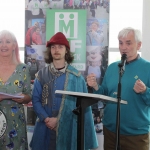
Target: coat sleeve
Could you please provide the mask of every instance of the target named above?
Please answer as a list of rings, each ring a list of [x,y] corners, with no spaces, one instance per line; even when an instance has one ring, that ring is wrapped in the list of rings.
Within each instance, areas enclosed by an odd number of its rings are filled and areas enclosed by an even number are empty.
[[[33,90],[32,93],[32,102],[34,110],[36,114],[40,120],[40,121],[44,121],[45,119],[46,117],[47,119],[48,115],[45,110],[43,106],[42,105],[42,88],[41,84],[38,79],[35,79],[34,84]]]

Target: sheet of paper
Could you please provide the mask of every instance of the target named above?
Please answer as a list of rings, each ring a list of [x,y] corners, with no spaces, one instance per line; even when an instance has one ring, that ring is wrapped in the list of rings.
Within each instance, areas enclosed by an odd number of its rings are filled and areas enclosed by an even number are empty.
[[[0,98],[4,99],[8,99],[9,97],[9,99],[18,98],[23,98],[23,96],[21,96],[21,93],[13,94],[11,94],[0,92]]]

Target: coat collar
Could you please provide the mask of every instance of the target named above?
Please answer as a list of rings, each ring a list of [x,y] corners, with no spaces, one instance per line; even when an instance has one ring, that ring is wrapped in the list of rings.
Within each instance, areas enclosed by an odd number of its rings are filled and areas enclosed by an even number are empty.
[[[68,65],[66,71],[67,72],[69,72],[75,75],[76,76],[80,76],[81,74],[81,72],[80,72],[72,66],[70,65]]]

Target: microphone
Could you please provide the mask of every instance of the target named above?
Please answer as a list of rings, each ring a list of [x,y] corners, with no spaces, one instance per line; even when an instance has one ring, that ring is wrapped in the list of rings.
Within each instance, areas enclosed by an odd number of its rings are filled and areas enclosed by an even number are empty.
[[[125,64],[127,59],[127,55],[125,54],[123,54],[121,58],[121,62],[117,65],[120,67],[122,67],[122,68],[125,72]]]

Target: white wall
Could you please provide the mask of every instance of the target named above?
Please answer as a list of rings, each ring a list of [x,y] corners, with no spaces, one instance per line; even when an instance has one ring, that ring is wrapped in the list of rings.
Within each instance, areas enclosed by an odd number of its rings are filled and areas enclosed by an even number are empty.
[[[150,15],[149,17],[150,11],[150,0],[143,0],[143,11],[142,18],[143,16],[142,25],[142,48],[140,49],[141,55],[143,58],[149,61],[150,61]],[[113,43],[115,43],[115,46],[116,46],[118,41],[117,38],[117,34],[120,29],[114,29],[118,31],[116,32],[115,33],[112,27],[112,24],[117,26],[118,23],[116,23],[115,19],[113,23],[113,19],[112,14],[114,14],[114,11],[112,7],[112,11],[110,8],[110,36],[109,40],[111,44],[109,47],[109,64],[115,61],[117,60],[115,59],[119,59],[121,58],[119,53],[117,53],[119,50],[117,46],[116,48],[112,46],[114,45]],[[128,21],[126,20],[123,21],[123,18],[119,18],[121,19],[118,19],[122,24],[121,25],[125,22],[124,27],[128,24],[130,25],[128,26],[132,26],[132,23],[131,25],[129,18]],[[121,8],[123,9],[130,10],[130,13],[132,13],[131,11],[131,6],[126,6],[125,8]],[[118,15],[118,16],[122,16],[122,12]],[[134,10],[134,6],[132,9],[133,10]],[[116,13],[116,18],[117,18],[117,14]],[[136,27],[137,29],[138,27],[138,26]],[[118,0],[114,0],[116,1]],[[128,14],[127,16],[129,16]],[[114,51],[115,53],[113,53]],[[132,15],[133,17],[133,14]],[[136,26],[133,26],[134,27]],[[115,40],[117,41],[114,41]]]
[[[142,21],[143,13],[142,15],[143,9],[143,1],[146,1],[144,0],[137,0],[139,1],[131,0],[114,0],[110,2],[110,17],[109,22],[110,20],[109,27],[109,56],[108,63],[110,64],[113,62],[121,59],[120,53],[118,47],[118,39],[117,37],[120,30],[126,27],[131,27],[139,29],[142,31]]]
[[[150,15],[149,17],[150,13],[150,0],[143,0],[143,26],[142,30],[143,34],[143,38],[142,42],[143,41],[142,48],[141,52],[142,50],[141,56],[146,59],[150,61]]]
[[[8,30],[14,33],[17,39],[19,46],[20,47],[24,47],[24,38],[25,22],[24,24],[25,18],[24,20],[25,12],[25,0],[0,0],[0,21],[1,19],[0,26],[0,31],[3,30]]]

